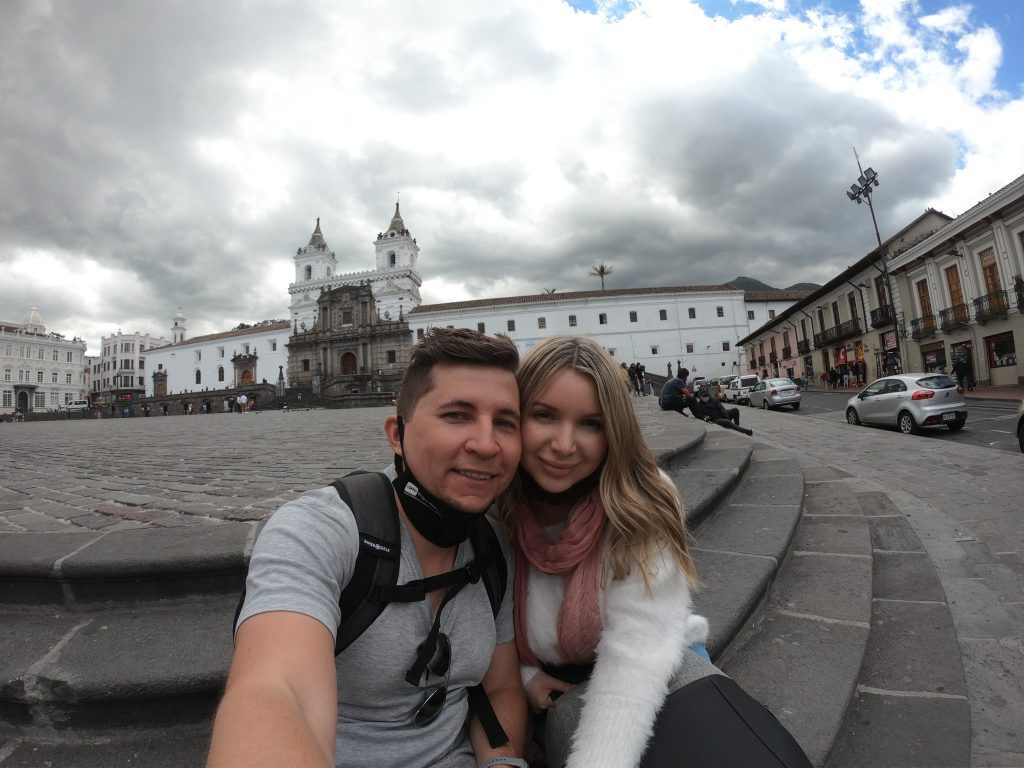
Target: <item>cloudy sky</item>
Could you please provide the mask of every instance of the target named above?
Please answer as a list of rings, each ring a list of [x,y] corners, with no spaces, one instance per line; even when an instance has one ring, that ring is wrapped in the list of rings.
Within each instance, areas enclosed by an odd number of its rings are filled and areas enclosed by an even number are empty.
[[[1017,0],[981,0],[975,5],[946,0],[423,0],[3,0],[0,11],[0,321],[18,321],[34,305],[50,330],[85,338],[95,352],[101,335],[122,330],[168,335],[169,318],[182,307],[192,335],[225,330],[241,322],[286,317],[295,249],[307,243],[317,217],[343,272],[371,268],[375,234],[386,227],[399,192],[404,220],[420,244],[424,302],[599,287],[588,271],[601,261],[613,268],[609,288],[718,283],[745,274],[779,287],[802,281],[822,282],[870,250],[874,237],[867,208],[851,204],[843,193],[858,174],[852,147],[880,174],[876,201],[883,238],[931,206],[954,216],[1024,172],[1024,53],[1024,5]]]

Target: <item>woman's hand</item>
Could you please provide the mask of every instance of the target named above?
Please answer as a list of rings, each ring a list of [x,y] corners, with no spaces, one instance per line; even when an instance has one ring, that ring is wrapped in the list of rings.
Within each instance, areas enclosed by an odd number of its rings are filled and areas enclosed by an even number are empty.
[[[540,670],[530,681],[525,689],[527,699],[532,709],[538,712],[547,710],[553,702],[552,693],[564,693],[569,691],[574,685],[553,677]]]

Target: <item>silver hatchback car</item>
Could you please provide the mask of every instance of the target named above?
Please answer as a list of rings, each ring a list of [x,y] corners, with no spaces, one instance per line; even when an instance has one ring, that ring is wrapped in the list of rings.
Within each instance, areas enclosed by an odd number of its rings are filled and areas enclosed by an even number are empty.
[[[850,424],[870,423],[897,427],[904,434],[916,433],[923,427],[945,426],[951,431],[957,431],[963,428],[968,416],[967,407],[963,392],[951,378],[944,374],[932,373],[916,373],[890,376],[876,380],[848,401],[845,417]]]
[[[789,378],[770,378],[763,380],[751,389],[748,396],[749,404],[754,407],[761,407],[766,410],[776,406],[789,405],[795,410],[799,409],[802,398],[799,386]]]

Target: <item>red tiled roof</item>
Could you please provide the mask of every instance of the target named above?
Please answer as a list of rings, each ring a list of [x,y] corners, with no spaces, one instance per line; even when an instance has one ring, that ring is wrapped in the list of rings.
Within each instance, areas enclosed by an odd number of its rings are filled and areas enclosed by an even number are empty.
[[[238,329],[230,331],[189,338],[178,344],[167,345],[168,347],[160,347],[161,350],[169,347],[180,347],[196,343],[205,342],[226,338],[230,338],[272,331],[291,329],[291,321],[282,321],[282,322],[243,329]]]
[[[685,286],[619,289],[584,291],[573,291],[484,299],[426,305],[422,305],[411,310],[408,314],[413,315],[427,312],[490,307],[496,307],[557,301],[622,296],[665,295],[676,294],[734,292],[739,290],[726,285],[703,285],[701,286]]]

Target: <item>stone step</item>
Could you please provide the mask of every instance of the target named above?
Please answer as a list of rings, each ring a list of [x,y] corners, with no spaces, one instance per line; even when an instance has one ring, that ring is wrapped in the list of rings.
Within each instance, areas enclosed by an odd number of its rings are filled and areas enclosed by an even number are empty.
[[[167,727],[208,722],[220,694],[232,652],[231,623],[238,595],[217,595],[154,601],[144,606],[108,607],[101,611],[67,611],[44,608],[0,608],[0,721],[16,724],[20,732],[40,734],[82,733],[113,728]]]
[[[69,606],[138,600],[142,601],[196,594],[238,593],[243,583],[247,559],[258,529],[257,522],[227,522],[200,526],[96,532],[0,533],[0,604],[40,605],[45,604]]]
[[[720,501],[713,514],[706,517],[694,531],[694,557],[703,585],[696,597],[697,608],[709,619],[711,630],[707,646],[713,658],[718,658],[765,598],[787,553],[801,514],[804,480],[798,463],[782,451],[755,445],[745,471],[728,496]]]
[[[112,768],[199,768],[205,764],[210,742],[211,726],[209,722],[198,725],[183,726],[167,729],[124,729],[95,731],[69,739],[65,733],[59,741],[15,738],[9,741],[0,741],[0,767],[5,768]]]
[[[853,696],[825,765],[829,768],[851,768],[864,765],[892,766],[921,765],[953,768],[977,763],[1007,765],[1003,762],[987,762],[985,755],[972,756],[972,729],[987,729],[992,723],[973,721],[967,690],[965,662],[948,602],[959,596],[946,596],[932,559],[909,522],[883,492],[859,491],[855,496],[869,529],[874,558],[870,627],[866,649]],[[1009,716],[1020,727],[1020,711]],[[1000,702],[993,702],[992,712],[998,712]],[[986,666],[992,662],[987,659],[978,666]]]

